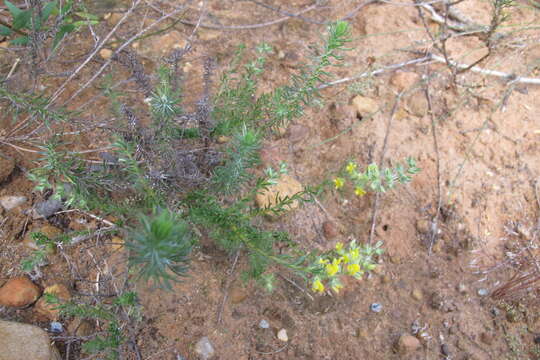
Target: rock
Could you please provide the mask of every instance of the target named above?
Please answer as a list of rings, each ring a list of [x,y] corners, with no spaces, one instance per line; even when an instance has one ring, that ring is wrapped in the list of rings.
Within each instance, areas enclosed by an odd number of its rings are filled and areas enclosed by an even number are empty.
[[[88,336],[94,333],[94,327],[92,323],[90,321],[81,319],[79,318],[75,318],[68,326],[68,332],[71,336],[75,336],[82,337]]]
[[[8,211],[13,209],[23,204],[27,201],[27,198],[23,196],[4,196],[0,198],[0,204],[4,209]]]
[[[450,356],[450,352],[449,347],[447,344],[442,344],[441,347],[441,352],[444,356],[448,357]]]
[[[54,321],[50,323],[50,330],[52,333],[59,334],[63,332],[64,331],[64,327],[63,327],[62,323],[55,321]]]
[[[477,293],[478,293],[478,295],[483,297],[488,295],[489,293],[490,292],[486,289],[483,288],[479,289]]]
[[[2,156],[0,156],[0,183],[4,182],[12,173],[15,167],[15,162],[13,159],[9,158],[5,158]]]
[[[487,332],[484,332],[480,334],[480,340],[487,345],[491,345],[493,343],[493,339],[494,339],[493,335]]]
[[[117,236],[114,236],[111,240],[111,247],[112,251],[117,251],[121,249],[125,246],[125,241],[121,238]]]
[[[432,247],[432,252],[435,253],[440,253],[442,250],[442,241],[435,239],[435,242]]]
[[[61,360],[58,350],[52,345],[48,335],[44,330],[32,325],[0,320],[0,359],[5,360],[21,360],[25,359],[38,360]]]
[[[335,224],[331,221],[325,221],[322,225],[324,236],[329,240],[334,238],[338,236],[339,234],[338,230]]]
[[[356,336],[361,339],[366,341],[370,339],[370,333],[367,329],[363,328],[362,329],[358,328],[356,331]]]
[[[288,337],[286,329],[282,329],[278,331],[277,336],[278,339],[284,342],[288,342]]]
[[[306,138],[309,134],[309,128],[305,126],[299,124],[295,124],[289,127],[289,138],[292,143],[296,143],[300,142]]]
[[[38,286],[34,284],[31,280],[26,277],[18,277],[8,280],[0,289],[0,306],[17,307],[25,307],[35,302],[39,297],[41,292]]]
[[[423,300],[423,293],[421,289],[416,288],[416,289],[413,290],[411,296],[412,294],[413,299],[419,301]]]
[[[104,17],[104,18],[109,26],[113,26],[117,24],[119,21],[124,15],[124,14],[119,12],[117,13],[107,13]]]
[[[442,310],[444,307],[445,303],[444,298],[440,293],[436,292],[434,292],[431,297],[431,301],[430,304],[433,309],[438,310]]]
[[[36,312],[41,315],[51,320],[57,320],[59,316],[59,310],[55,309],[58,305],[56,304],[50,304],[47,302],[45,297],[41,297],[36,303],[35,308]],[[71,298],[71,294],[69,290],[65,285],[61,284],[55,284],[45,288],[43,292],[45,294],[50,294],[55,296],[61,301],[69,301]]]
[[[270,186],[263,192],[257,194],[255,201],[259,208],[264,208],[271,207],[276,205],[278,201],[276,200],[282,199],[286,197],[291,197],[297,193],[303,191],[303,187],[297,180],[286,174],[283,174],[280,179],[278,179],[276,184]],[[285,207],[289,210],[296,209],[299,205],[299,202],[296,200],[290,204]]]
[[[62,234],[62,230],[59,229],[51,225],[47,224],[36,230],[34,230],[26,234],[23,240],[23,246],[33,250],[39,250],[41,247],[37,244],[33,238],[32,233],[37,232],[41,233],[51,240],[53,240],[61,234]],[[53,254],[55,251],[54,247],[49,247],[51,248],[47,248],[48,253]]]
[[[431,223],[429,220],[425,219],[418,219],[416,223],[416,228],[419,233],[424,234],[429,234],[431,231]]]
[[[245,301],[248,296],[248,294],[245,290],[245,289],[240,286],[236,286],[232,287],[229,293],[229,297],[232,304],[239,304]]]
[[[382,305],[378,303],[373,303],[370,305],[370,309],[372,312],[379,313],[382,311]]]
[[[411,335],[407,334],[402,334],[404,335],[401,335],[396,344],[396,349],[399,354],[402,355],[410,354],[420,348],[421,344],[419,340],[415,337]]]
[[[214,352],[214,349],[211,343],[208,338],[209,337],[203,337],[196,343],[195,348],[195,353],[198,354],[201,359],[205,360],[209,359],[213,356]]]
[[[190,62],[186,62],[182,68],[182,71],[187,74],[188,73],[193,69],[193,66]]]
[[[457,291],[461,294],[463,295],[467,293],[468,289],[466,285],[462,283],[459,283],[457,287]]]
[[[262,329],[267,329],[271,326],[270,325],[267,320],[263,319],[259,322],[259,327]]]
[[[355,97],[354,97],[352,101],[352,105],[353,105],[360,116],[365,117],[363,116],[368,116],[378,111],[379,107],[377,103],[377,102],[370,98],[359,95]]]
[[[113,54],[113,51],[109,49],[105,48],[104,48],[99,51],[99,55],[104,59],[107,60],[111,58]]]
[[[413,86],[419,82],[420,76],[413,72],[409,72],[399,71],[394,73],[390,80],[391,85],[395,87],[398,92],[400,92],[411,89]]]
[[[231,137],[222,135],[220,135],[219,137],[218,135],[217,141],[219,144],[223,144],[228,143],[231,139]]]
[[[422,117],[426,114],[428,109],[428,105],[427,100],[425,96],[422,92],[417,92],[411,95],[406,101],[407,109],[411,114],[418,117]]]
[[[63,205],[61,201],[56,199],[52,197],[51,197],[45,201],[40,202],[36,204],[34,208],[38,218],[40,217],[47,218],[51,216],[61,209]]]

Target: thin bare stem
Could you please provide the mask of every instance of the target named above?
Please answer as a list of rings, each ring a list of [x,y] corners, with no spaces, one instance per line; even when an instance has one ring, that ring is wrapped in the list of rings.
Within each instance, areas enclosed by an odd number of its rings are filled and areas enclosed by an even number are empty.
[[[471,67],[466,64],[458,63],[452,60],[449,60],[449,64],[458,69],[468,69],[473,72],[479,73],[485,75],[503,78],[513,83],[518,83],[536,85],[540,85],[540,79],[536,78],[523,77],[512,74],[494,70],[490,70],[481,68],[476,66]],[[431,53],[430,58],[434,61],[446,64],[446,60],[442,57]]]

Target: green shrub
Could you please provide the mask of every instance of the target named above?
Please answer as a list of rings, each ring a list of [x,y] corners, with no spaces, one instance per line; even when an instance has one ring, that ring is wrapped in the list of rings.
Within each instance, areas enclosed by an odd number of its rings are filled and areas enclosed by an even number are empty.
[[[129,240],[126,244],[130,251],[129,263],[136,271],[139,278],[152,281],[157,284],[170,289],[171,285],[170,281],[175,280],[177,276],[185,276],[188,268],[189,258],[193,244],[193,238],[188,224],[176,214],[168,210],[156,210],[152,216],[140,216],[140,226],[131,230]]]

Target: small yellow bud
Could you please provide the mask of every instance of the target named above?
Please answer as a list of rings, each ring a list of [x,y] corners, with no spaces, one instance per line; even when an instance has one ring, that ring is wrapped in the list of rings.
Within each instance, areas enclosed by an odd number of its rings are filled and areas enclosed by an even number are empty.
[[[348,173],[352,175],[356,169],[357,165],[355,163],[351,162],[350,161],[346,167],[347,174]]]
[[[349,264],[347,268],[347,273],[352,276],[356,274],[356,273],[360,271],[360,265],[358,264]]]
[[[335,187],[335,189],[339,189],[343,187],[345,183],[344,179],[339,177],[333,180]]]
[[[325,269],[328,276],[333,276],[338,273],[340,269],[339,264],[339,263],[335,261],[334,260],[332,264],[326,264]]]
[[[312,290],[318,292],[322,293],[323,292],[325,288],[321,281],[318,279],[314,281],[312,286]]]
[[[362,196],[366,194],[365,190],[362,187],[358,186],[357,186],[354,191],[357,196]]]

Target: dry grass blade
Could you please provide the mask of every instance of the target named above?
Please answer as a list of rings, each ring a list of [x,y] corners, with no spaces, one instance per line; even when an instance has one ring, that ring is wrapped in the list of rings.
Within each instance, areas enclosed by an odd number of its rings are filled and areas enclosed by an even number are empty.
[[[517,274],[511,279],[503,285],[492,292],[491,298],[498,300],[514,300],[522,297],[525,293],[532,292],[537,292],[540,288],[540,272],[534,269],[524,274]]]

